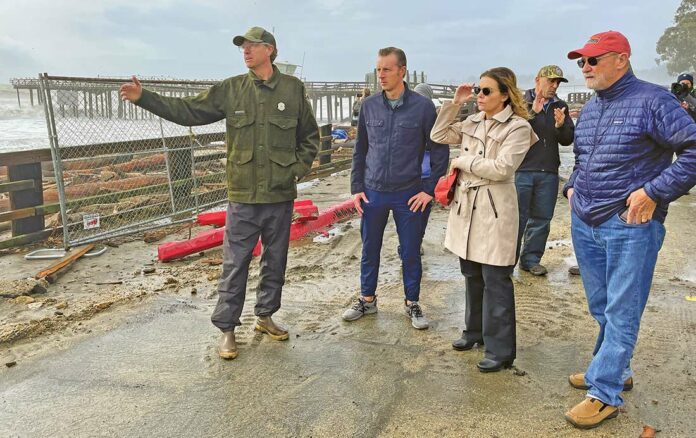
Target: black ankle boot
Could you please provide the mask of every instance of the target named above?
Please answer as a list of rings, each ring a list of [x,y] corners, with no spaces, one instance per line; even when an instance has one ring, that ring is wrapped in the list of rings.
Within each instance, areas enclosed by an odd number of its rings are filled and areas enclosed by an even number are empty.
[[[499,371],[504,368],[510,368],[513,362],[512,360],[506,361],[499,361],[487,358],[482,359],[477,365],[478,369],[482,372],[495,372]]]
[[[455,350],[460,351],[466,351],[471,349],[478,344],[479,346],[483,345],[483,341],[468,340],[463,332],[462,337],[452,342],[452,346]]]

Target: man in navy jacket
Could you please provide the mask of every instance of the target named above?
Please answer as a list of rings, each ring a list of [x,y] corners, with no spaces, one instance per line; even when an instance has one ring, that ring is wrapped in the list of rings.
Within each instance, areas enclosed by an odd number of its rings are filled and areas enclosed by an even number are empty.
[[[394,217],[400,242],[405,300],[405,312],[415,329],[425,329],[429,325],[419,304],[420,284],[422,273],[420,250],[422,238],[422,214],[433,198],[435,185],[446,170],[449,158],[449,146],[432,142],[429,136],[437,115],[432,100],[411,91],[403,80],[407,70],[405,53],[401,49],[388,47],[378,51],[377,72],[383,91],[371,96],[364,101],[359,115],[357,141],[354,148],[351,179],[351,190],[356,208],[361,215],[361,234],[363,246],[361,264],[361,296],[354,305],[343,313],[343,320],[354,321],[365,315],[377,312],[376,292],[383,235],[391,211]],[[426,148],[430,150],[431,173],[429,179],[421,179],[421,165]]]
[[[566,419],[578,428],[595,427],[608,418],[616,417],[623,402],[620,393],[633,387],[630,362],[638,335],[640,320],[648,298],[657,256],[665,235],[664,221],[669,203],[690,190],[696,182],[696,124],[667,89],[635,78],[629,60],[631,50],[627,39],[619,32],[609,31],[593,35],[583,47],[567,54],[569,59],[578,59],[587,87],[596,91],[596,95],[584,106],[575,131],[575,167],[564,190],[571,206],[571,226],[573,243],[591,313],[600,325],[591,363],[585,373],[572,374],[568,380],[573,387],[588,390],[586,399],[566,413]]]

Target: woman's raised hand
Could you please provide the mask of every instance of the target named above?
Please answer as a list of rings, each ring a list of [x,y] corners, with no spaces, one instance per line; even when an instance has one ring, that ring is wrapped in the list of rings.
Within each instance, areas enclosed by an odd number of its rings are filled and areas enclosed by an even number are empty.
[[[459,105],[465,103],[473,95],[472,90],[475,84],[471,83],[463,83],[458,86],[454,96],[453,103]]]

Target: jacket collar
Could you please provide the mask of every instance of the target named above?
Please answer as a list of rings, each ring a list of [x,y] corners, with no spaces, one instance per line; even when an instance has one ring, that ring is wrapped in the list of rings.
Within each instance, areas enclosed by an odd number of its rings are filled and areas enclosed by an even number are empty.
[[[402,104],[397,107],[398,108],[407,105],[409,98],[410,94],[413,93],[409,88],[408,83],[404,82],[404,91],[402,97],[401,95],[402,100]],[[389,104],[388,99],[385,92],[384,89],[381,93],[383,98],[383,102],[387,107],[387,108],[391,110],[392,109],[390,105]]]
[[[500,123],[494,125],[493,128],[487,131],[479,123],[485,119],[485,112],[482,111],[472,116],[468,120],[474,123],[467,123],[462,126],[462,132],[467,135],[478,139],[486,145],[486,136],[498,141],[502,141],[502,137],[506,135],[506,129],[497,129],[501,124],[507,122],[513,115],[513,111],[510,105],[506,105],[502,111],[494,115],[492,119]]]
[[[273,74],[269,79],[264,81],[259,78],[252,70],[249,70],[248,75],[251,80],[257,85],[264,85],[269,88],[273,90],[277,85],[279,81],[280,77],[280,73],[278,69],[274,63],[272,66],[273,70]]]
[[[622,77],[608,88],[604,90],[596,91],[599,98],[611,100],[620,96],[629,89],[635,85],[638,80],[630,68]]]

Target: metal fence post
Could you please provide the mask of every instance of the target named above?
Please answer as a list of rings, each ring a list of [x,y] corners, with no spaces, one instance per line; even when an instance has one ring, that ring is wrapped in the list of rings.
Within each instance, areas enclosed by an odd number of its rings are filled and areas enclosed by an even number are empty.
[[[327,151],[331,150],[332,146],[332,139],[331,135],[332,129],[332,124],[326,124],[321,126],[319,132],[320,132],[321,146],[320,148],[321,152]],[[327,164],[331,162],[331,154],[322,154],[319,158],[319,165]]]

